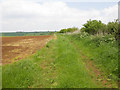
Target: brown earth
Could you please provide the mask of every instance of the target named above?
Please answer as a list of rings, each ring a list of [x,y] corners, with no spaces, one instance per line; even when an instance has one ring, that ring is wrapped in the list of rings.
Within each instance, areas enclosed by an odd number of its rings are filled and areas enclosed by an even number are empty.
[[[5,65],[3,64],[8,64],[19,60],[26,57],[31,55],[33,54],[38,50],[39,50],[45,46],[49,40],[53,39],[53,36],[47,35],[49,36],[25,36],[9,37],[2,37],[2,64]]]

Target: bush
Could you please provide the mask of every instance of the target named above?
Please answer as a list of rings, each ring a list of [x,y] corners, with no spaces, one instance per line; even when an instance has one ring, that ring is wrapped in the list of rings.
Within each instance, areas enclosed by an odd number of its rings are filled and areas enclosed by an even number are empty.
[[[113,22],[109,22],[107,25],[101,22],[101,21],[94,20],[91,20],[87,21],[87,23],[83,25],[85,27],[81,28],[82,33],[83,32],[86,32],[90,34],[91,35],[96,35],[96,34],[100,35],[98,34],[106,35],[110,34],[108,35],[114,35],[115,39],[118,40],[119,33],[118,32],[118,27],[119,23],[118,25],[118,20],[117,20]]]
[[[87,22],[87,23],[83,25],[84,27],[80,30],[86,32],[92,35],[99,34],[100,33],[104,33],[104,32],[106,25],[101,22],[102,21],[92,20],[93,21],[90,20],[88,21]]]
[[[73,34],[72,37],[73,37],[77,40],[80,40],[81,39],[89,36],[89,34],[85,32],[81,32],[77,34]]]
[[[58,33],[62,33],[73,32],[79,29],[75,27],[71,28],[69,28],[60,30]]]
[[[92,43],[96,44],[97,48],[98,47],[103,43],[113,43],[115,40],[114,36],[110,35],[105,35],[107,36],[94,36],[91,41]]]
[[[107,25],[107,33],[110,34],[114,35],[115,39],[117,40],[119,35],[118,32],[118,27],[119,23],[118,25],[118,20],[117,20],[113,22],[109,22]]]

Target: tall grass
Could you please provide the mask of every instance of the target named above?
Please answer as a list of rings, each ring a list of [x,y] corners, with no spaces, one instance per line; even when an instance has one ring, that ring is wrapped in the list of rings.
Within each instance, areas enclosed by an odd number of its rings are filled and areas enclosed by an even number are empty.
[[[94,81],[93,81],[85,67],[84,63],[83,63],[81,58],[78,52],[77,52],[75,47],[70,43],[69,39],[65,38],[67,37],[61,36],[63,37],[59,36],[58,38],[57,45],[57,57],[55,61],[57,69],[58,76],[57,83],[58,81],[58,86],[56,87],[61,88],[95,88],[100,87],[100,85],[96,85]]]
[[[109,80],[112,80],[117,81],[118,77],[118,49],[117,42],[114,37],[110,35],[104,36],[92,36],[85,33],[84,34],[82,33],[80,34],[78,34],[69,36],[69,37],[80,49],[80,51],[81,49],[83,53],[96,63],[97,67],[101,69],[102,71],[108,75]]]

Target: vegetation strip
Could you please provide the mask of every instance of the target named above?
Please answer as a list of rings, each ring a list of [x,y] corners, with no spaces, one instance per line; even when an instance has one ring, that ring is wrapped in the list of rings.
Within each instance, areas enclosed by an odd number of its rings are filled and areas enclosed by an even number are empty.
[[[108,41],[111,36],[107,37],[109,36],[92,36],[86,33],[80,33],[78,34],[74,34],[69,36],[65,36],[70,38],[69,39],[76,45],[77,48],[78,46],[78,50],[80,50],[86,55],[85,56],[90,59],[88,60],[85,59],[84,61],[87,62],[90,60],[90,62],[94,62],[94,66],[96,67],[102,72],[105,79],[105,81],[102,79],[98,79],[101,81],[104,81],[105,83],[106,79],[108,83],[112,85],[112,87],[118,87],[116,83],[117,83],[118,77],[117,78],[118,74],[118,59],[117,55],[118,51],[117,46],[117,42],[113,40]],[[87,58],[86,57],[83,57],[83,58]],[[81,55],[83,56],[85,55],[83,55]],[[100,78],[100,76],[98,77]],[[101,43],[98,43],[99,42]]]
[[[85,63],[86,67],[86,70],[87,68],[89,72],[91,76],[91,77],[95,77],[93,79],[96,83],[100,82],[100,84],[101,82],[103,86],[108,88],[112,88],[112,84],[109,82],[107,80],[101,71],[96,67],[94,62],[91,60],[84,54],[83,53],[79,48],[77,45],[75,45],[75,44],[72,40],[71,42],[76,48],[76,49],[78,52],[78,54],[79,52],[82,58],[84,63]],[[114,86],[113,85],[113,87],[114,87]],[[97,81],[98,81],[98,82],[97,82]]]

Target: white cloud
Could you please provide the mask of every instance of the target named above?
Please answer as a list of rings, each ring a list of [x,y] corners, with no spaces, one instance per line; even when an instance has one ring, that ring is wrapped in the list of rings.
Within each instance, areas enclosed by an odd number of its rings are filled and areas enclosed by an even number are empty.
[[[95,19],[99,20],[99,19],[106,23],[115,19],[117,19],[118,15],[116,14],[118,13],[117,8],[118,10],[117,5],[111,7],[105,8],[106,9],[100,11],[95,9],[89,10],[90,11],[77,9],[76,8],[72,8],[68,7],[66,3],[57,1],[58,2],[44,2],[40,4],[41,3],[32,2],[25,0],[6,0],[0,3],[0,7],[2,7],[3,8],[2,13],[3,18],[2,25],[2,31],[13,31],[22,30],[26,31],[43,30],[59,30],[63,28],[74,27],[72,26],[81,27],[86,21],[90,19]]]
[[[104,14],[103,19],[106,19],[104,20],[103,21],[107,22],[118,18],[118,5],[113,6],[108,8],[105,8],[102,12],[101,10],[101,14]],[[105,21],[105,20],[106,20],[107,21]]]

